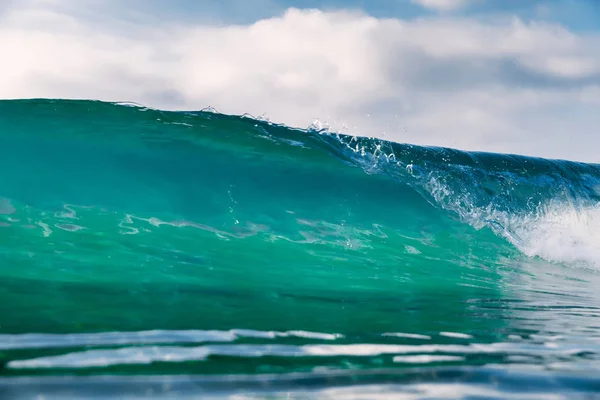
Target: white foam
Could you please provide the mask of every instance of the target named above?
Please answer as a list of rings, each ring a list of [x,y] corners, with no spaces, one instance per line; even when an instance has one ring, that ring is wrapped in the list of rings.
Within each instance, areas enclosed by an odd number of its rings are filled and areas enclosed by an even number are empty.
[[[464,361],[465,358],[460,356],[428,355],[418,355],[416,356],[397,356],[393,358],[393,362],[398,363],[421,364],[425,364],[439,362],[453,362]]]
[[[43,357],[36,359],[20,361],[11,361],[9,366],[16,369],[29,368],[81,368],[104,367],[112,365],[136,365],[149,364],[155,362],[180,362],[194,360],[204,360],[209,354],[208,350],[202,347],[190,348],[159,346],[153,347],[138,347],[104,350],[93,350],[82,352],[77,352],[59,356],[49,357]]]
[[[239,338],[272,339],[286,337],[294,337],[315,340],[336,340],[344,335],[315,332],[301,331],[289,331],[285,332],[233,329],[228,331],[210,330],[159,330],[132,332],[112,332],[69,334],[46,334],[40,333],[18,334],[0,334],[0,350],[7,350],[41,348],[60,348],[94,346],[110,346],[136,344],[158,344],[220,342],[232,342]]]
[[[0,198],[0,215],[8,215],[16,213],[16,209],[15,208],[8,199],[4,198]]]
[[[62,230],[67,231],[75,232],[81,230],[86,228],[84,227],[79,225],[73,224],[55,224],[54,226]]]
[[[385,333],[381,336],[395,337],[424,340],[431,340],[431,336],[426,335],[416,334],[397,332],[388,332],[390,333]]]
[[[405,245],[405,251],[409,254],[417,255],[422,253],[419,250],[414,247],[409,245]]]
[[[216,344],[194,347],[174,346],[130,347],[115,349],[98,349],[74,352],[62,355],[10,361],[7,366],[13,369],[52,368],[79,368],[102,367],[123,364],[148,364],[154,362],[179,362],[202,361],[213,355],[245,358],[268,357],[369,357],[385,355],[413,355],[436,357],[445,355],[458,357],[470,354],[483,354],[571,356],[583,352],[598,352],[598,346],[583,348],[564,345],[559,345],[549,348],[545,345],[505,343],[459,345],[393,345],[364,343],[366,344],[329,345],[319,344],[297,346],[293,345],[263,344]]]
[[[48,224],[45,223],[40,221],[41,222],[37,222],[37,226],[38,225],[42,228],[43,232],[42,233],[44,237],[49,237],[53,232],[50,228]]]
[[[174,331],[155,330],[151,331],[129,332],[111,332],[76,334],[45,334],[41,333],[21,334],[0,334],[0,350],[42,348],[59,348],[93,346],[109,346],[133,344],[176,343],[225,342],[234,341],[238,336],[232,331],[204,331],[200,330]]]
[[[305,331],[290,331],[283,334],[289,336],[293,336],[301,338],[321,340],[333,340],[344,337],[343,335],[337,334],[329,334],[313,332]]]
[[[521,241],[511,240],[523,253],[529,256],[538,256],[550,261],[573,263],[585,263],[600,266],[600,205],[577,208],[571,204],[552,201],[538,211],[538,215],[512,220],[512,229],[519,237]]]
[[[451,337],[449,338],[466,339],[471,339],[474,337],[471,335],[462,333],[450,332],[440,332],[440,336]]]
[[[498,235],[503,237],[529,257],[539,257],[548,261],[600,267],[600,204],[577,205],[568,197],[552,199],[541,205],[533,212],[509,212],[496,210],[493,203],[483,207],[474,207],[469,196],[456,194],[439,179],[431,177],[425,187],[439,204],[444,208],[458,213],[461,219],[477,229],[488,227]]]

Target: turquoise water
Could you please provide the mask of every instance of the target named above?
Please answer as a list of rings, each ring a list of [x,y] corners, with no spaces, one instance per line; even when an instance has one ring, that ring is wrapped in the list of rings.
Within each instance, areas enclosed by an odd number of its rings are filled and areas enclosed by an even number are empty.
[[[86,101],[0,100],[0,398],[30,398],[42,393],[49,398],[163,397],[310,398],[593,398],[600,390],[600,166],[587,164],[406,145],[274,125],[248,117],[227,116],[211,112],[165,112],[136,106]]]

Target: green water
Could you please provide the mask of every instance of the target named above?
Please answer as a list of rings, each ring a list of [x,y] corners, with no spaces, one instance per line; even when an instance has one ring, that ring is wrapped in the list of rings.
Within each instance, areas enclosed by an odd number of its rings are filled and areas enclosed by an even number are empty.
[[[57,397],[195,397],[268,396],[285,398],[398,396],[409,393],[432,397],[471,396],[524,398],[548,394],[568,398],[600,393],[600,298],[598,268],[600,257],[599,167],[594,165],[412,146],[288,128],[244,117],[231,117],[210,112],[176,113],[99,102],[32,100],[0,102],[0,397],[27,398],[40,394]]]

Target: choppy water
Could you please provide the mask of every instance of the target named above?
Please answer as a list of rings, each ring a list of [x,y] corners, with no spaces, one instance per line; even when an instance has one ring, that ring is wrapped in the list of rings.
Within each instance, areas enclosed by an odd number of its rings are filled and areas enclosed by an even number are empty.
[[[245,117],[231,117],[210,112],[178,113],[101,102],[32,100],[0,102],[0,398],[30,398],[42,393],[49,398],[236,397],[259,398],[594,398],[600,391],[600,166],[560,161],[412,146],[331,134],[316,129],[296,130]]]

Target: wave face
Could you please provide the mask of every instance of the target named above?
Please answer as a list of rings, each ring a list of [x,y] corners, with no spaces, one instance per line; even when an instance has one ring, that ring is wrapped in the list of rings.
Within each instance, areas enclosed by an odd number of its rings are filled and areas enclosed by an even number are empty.
[[[600,165],[413,146],[334,134],[318,129],[296,130],[247,117],[226,116],[212,112],[165,112],[136,106],[86,101],[0,101],[0,371],[0,398],[29,398],[40,393],[55,396],[175,396],[181,399],[203,393],[213,397],[293,395],[324,398],[468,397],[587,396],[600,390],[600,206]]]

